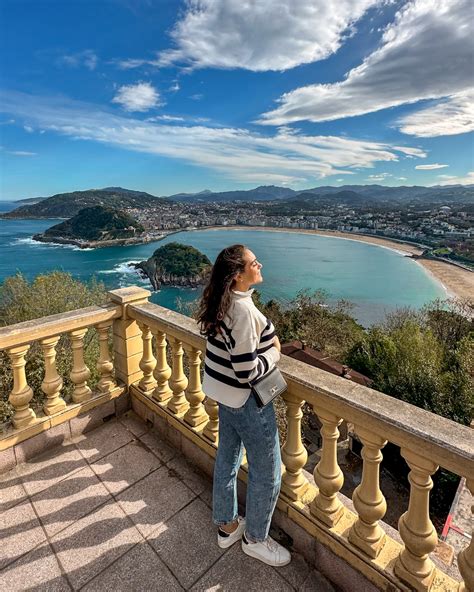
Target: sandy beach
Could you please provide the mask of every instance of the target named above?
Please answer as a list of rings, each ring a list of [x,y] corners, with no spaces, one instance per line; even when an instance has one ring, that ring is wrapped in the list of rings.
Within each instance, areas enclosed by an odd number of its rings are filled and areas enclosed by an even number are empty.
[[[448,293],[449,297],[455,297],[464,300],[474,301],[474,272],[469,271],[452,264],[446,262],[429,259],[416,259],[417,263],[421,264],[430,274],[444,286]],[[394,250],[409,255],[421,255],[423,250],[415,245],[396,241],[381,237],[361,235],[336,231],[323,230],[293,229],[262,227],[232,226],[224,227],[220,226],[212,228],[218,230],[226,229],[247,230],[254,230],[276,232],[293,232],[303,234],[316,234],[361,242],[365,242]]]

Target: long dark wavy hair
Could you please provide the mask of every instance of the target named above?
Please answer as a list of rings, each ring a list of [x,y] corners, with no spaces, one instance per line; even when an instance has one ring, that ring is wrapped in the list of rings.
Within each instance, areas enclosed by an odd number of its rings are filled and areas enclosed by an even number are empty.
[[[200,325],[201,333],[207,337],[214,337],[219,331],[219,324],[223,319],[228,310],[231,303],[231,291],[234,284],[236,274],[244,271],[245,267],[244,253],[247,248],[241,244],[235,244],[224,249],[220,252],[212,268],[208,283],[203,292],[199,305],[197,316],[197,320]]]

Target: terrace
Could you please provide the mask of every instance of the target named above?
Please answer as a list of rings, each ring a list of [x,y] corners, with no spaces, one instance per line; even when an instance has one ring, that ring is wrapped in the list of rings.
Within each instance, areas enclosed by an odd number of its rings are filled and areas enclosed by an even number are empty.
[[[460,551],[457,561],[462,580],[453,579],[433,554],[438,541],[429,513],[431,477],[441,466],[465,478],[472,494],[474,484],[472,430],[283,355],[281,367],[290,388],[285,394],[287,434],[282,450],[284,469],[282,489],[274,519],[274,536],[292,549],[295,558],[289,566],[276,570],[244,556],[237,545],[224,552],[217,547],[211,516],[211,478],[218,437],[217,405],[202,392],[200,378],[201,357],[205,344],[193,320],[148,302],[149,292],[138,287],[111,291],[108,305],[78,310],[0,329],[0,349],[7,352],[14,376],[10,399],[14,411],[12,427],[0,435],[2,542],[0,581],[10,590],[135,589],[250,590],[371,590],[474,591],[474,543]],[[410,500],[395,532],[383,522],[387,503],[380,488],[379,470],[386,441],[397,444],[410,468]],[[343,419],[352,423],[363,445],[363,470],[361,482],[350,501],[340,493],[344,478],[337,457],[338,427]],[[312,474],[305,471],[308,455],[301,438],[301,408],[306,400],[323,425],[320,461]],[[43,410],[36,413],[31,406],[32,392],[25,367],[28,348],[38,342],[44,355]],[[62,398],[63,377],[59,376],[55,349],[61,335],[68,334],[74,356],[69,378],[74,386],[71,401]],[[84,339],[88,331],[96,331],[101,345],[96,365],[101,378],[93,391],[88,386],[90,372],[84,361]],[[245,459],[239,474],[240,500],[244,499],[247,470]]]

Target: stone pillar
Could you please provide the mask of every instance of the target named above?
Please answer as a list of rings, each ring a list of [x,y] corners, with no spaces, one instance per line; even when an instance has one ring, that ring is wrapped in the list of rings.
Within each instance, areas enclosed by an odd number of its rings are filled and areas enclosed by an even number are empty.
[[[142,333],[143,349],[143,354],[139,366],[143,373],[143,376],[139,383],[140,390],[149,396],[151,396],[157,384],[153,374],[157,362],[153,354],[152,347],[152,339],[153,337],[149,327],[142,323],[138,323],[139,326]]]
[[[183,370],[183,353],[182,342],[174,337],[170,338],[172,350],[172,373],[170,382],[170,386],[173,392],[173,396],[169,402],[167,408],[174,414],[178,415],[187,411],[189,404],[185,396],[185,389],[187,388],[188,382]]]
[[[113,364],[111,360],[108,341],[109,337],[109,329],[112,325],[112,321],[106,321],[95,326],[98,333],[99,343],[99,358],[97,362],[97,369],[100,375],[100,379],[97,386],[101,393],[108,393],[116,386],[113,373]]]
[[[172,396],[172,392],[169,386],[169,380],[171,376],[171,369],[168,364],[166,352],[167,350],[166,334],[162,331],[152,329],[155,339],[157,364],[154,370],[154,377],[157,383],[157,385],[152,395],[153,399],[163,405],[168,402]]]
[[[400,535],[405,545],[396,562],[394,568],[396,575],[416,591],[425,592],[429,590],[435,576],[435,567],[428,554],[436,548],[438,539],[436,531],[429,517],[429,493],[433,486],[431,475],[435,473],[438,467],[435,463],[410,450],[401,448],[401,453],[411,470],[408,478],[411,486],[408,511],[400,517],[398,525]]]
[[[185,345],[185,349],[187,354],[190,368],[189,383],[186,392],[186,397],[190,405],[190,407],[184,416],[184,420],[189,426],[196,427],[208,421],[208,417],[202,403],[205,397],[202,388],[200,375],[201,357],[201,351],[194,347]]]
[[[463,551],[459,553],[458,562],[459,570],[464,580],[459,587],[459,592],[474,592],[474,529],[471,535],[473,535],[469,544]],[[467,479],[466,485],[472,495],[474,495],[474,479]],[[471,508],[471,513],[474,513],[474,504]]]
[[[386,501],[379,487],[379,470],[382,457],[381,449],[387,441],[366,429],[356,426],[355,430],[363,445],[362,453],[363,465],[362,480],[353,493],[353,503],[359,517],[352,527],[349,536],[349,541],[360,549],[373,559],[377,557],[385,542],[386,536],[378,522],[385,514],[387,507]]]
[[[59,336],[55,336],[48,338],[42,339],[40,343],[42,348],[45,365],[45,375],[41,387],[46,396],[46,400],[43,407],[45,414],[50,415],[63,411],[66,407],[66,402],[61,398],[60,393],[64,382],[57,372],[56,361],[56,346],[60,338]]]
[[[87,385],[87,381],[90,377],[90,371],[84,361],[84,337],[87,332],[87,328],[79,329],[70,332],[71,343],[73,356],[73,366],[70,375],[71,381],[75,384],[72,396],[74,403],[80,403],[90,399],[91,397],[91,390]]]
[[[204,405],[207,414],[209,418],[209,420],[202,434],[211,442],[216,445],[218,444],[219,418],[218,420],[218,404],[212,399],[207,396]]]
[[[309,483],[303,474],[302,470],[307,461],[308,455],[306,450],[302,442],[301,431],[302,407],[305,401],[287,391],[282,396],[286,403],[287,433],[287,437],[281,451],[282,459],[285,466],[285,470],[282,476],[282,493],[291,499],[296,501],[300,501],[308,489]]]
[[[311,514],[328,526],[333,527],[339,520],[343,514],[344,510],[343,506],[337,495],[343,484],[344,478],[337,459],[337,443],[339,435],[338,427],[342,421],[342,419],[324,409],[320,409],[316,406],[313,406],[315,412],[318,416],[322,424],[321,434],[322,436],[322,444],[321,459],[314,471],[314,478],[319,490],[310,506]]]
[[[6,351],[11,361],[13,372],[13,389],[10,394],[9,401],[14,409],[14,413],[12,421],[15,428],[23,428],[35,422],[36,416],[34,412],[29,406],[33,393],[32,389],[27,383],[25,371],[25,357],[30,347],[30,344],[13,347]]]
[[[127,307],[131,304],[142,304],[148,301],[148,297],[151,295],[150,291],[133,286],[134,287],[123,288],[107,292],[111,303],[122,306],[122,317],[113,321],[113,333],[114,355],[115,374],[117,379],[124,383],[127,387],[143,378],[143,373],[140,367],[140,363],[143,353],[142,333],[136,321],[128,316],[127,311]]]

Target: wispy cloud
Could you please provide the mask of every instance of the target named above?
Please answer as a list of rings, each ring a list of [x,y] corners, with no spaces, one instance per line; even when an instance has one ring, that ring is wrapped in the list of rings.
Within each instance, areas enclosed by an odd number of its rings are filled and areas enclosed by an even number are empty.
[[[6,152],[11,155],[15,156],[24,157],[30,157],[38,155],[36,154],[38,153],[27,151],[13,151],[7,150]]]
[[[147,111],[162,104],[159,92],[148,82],[141,82],[134,84],[121,86],[112,101],[114,103],[120,104],[125,110],[129,111],[142,112]]]
[[[172,125],[141,120],[117,115],[80,102],[48,99],[16,92],[4,93],[0,105],[2,110],[24,120],[24,124],[37,126],[72,138],[103,143],[128,150],[153,154],[181,160],[222,173],[230,178],[242,181],[264,183],[297,183],[337,175],[353,175],[356,168],[370,168],[379,162],[392,162],[406,157],[401,150],[407,151],[407,147],[397,147],[384,143],[330,136],[316,136],[306,135],[283,128],[271,135],[263,135],[239,128],[214,127],[202,125]],[[424,158],[427,154],[416,147],[409,150],[418,157]]]
[[[440,2],[433,0],[414,0],[404,4],[397,14],[394,21],[384,32],[380,47],[365,59],[362,64],[348,72],[344,80],[331,84],[314,84],[296,89],[281,96],[278,107],[262,115],[258,121],[263,124],[280,125],[302,120],[320,122],[355,116],[426,99],[436,99],[463,93],[472,86],[472,59],[473,15],[471,0],[452,0]]]
[[[469,171],[466,176],[460,177],[453,176],[447,175],[439,175],[438,178],[443,179],[434,185],[474,185],[474,171]]]
[[[434,170],[446,168],[450,165],[444,164],[432,163],[434,164],[427,164],[417,165],[416,164],[415,169],[420,170]]]
[[[171,32],[174,47],[158,53],[155,59],[130,59],[119,62],[122,68],[132,68],[144,65],[165,66],[180,64],[190,68],[216,68],[231,69],[240,68],[253,71],[282,71],[326,58],[337,51],[346,37],[352,33],[354,25],[370,7],[383,4],[384,0],[288,0],[254,0],[250,3],[239,0],[186,0],[184,13]]]
[[[474,88],[466,92],[457,94],[447,98],[435,105],[415,112],[399,119],[396,124],[403,133],[420,137],[431,137],[462,134],[467,132],[474,131]]]
[[[91,71],[95,70],[99,61],[98,57],[93,50],[88,49],[81,52],[78,52],[61,56],[57,61],[58,64],[63,65],[74,68],[85,67]]]

